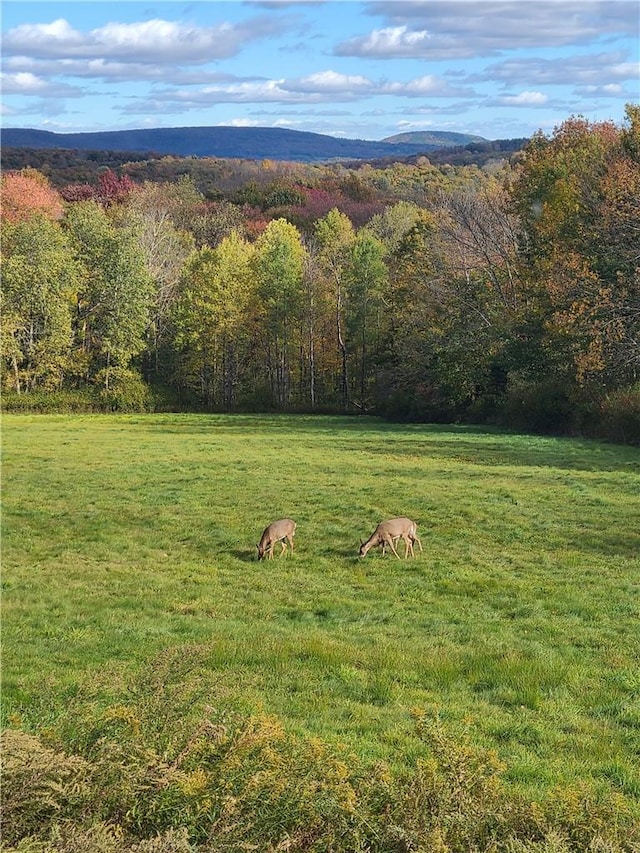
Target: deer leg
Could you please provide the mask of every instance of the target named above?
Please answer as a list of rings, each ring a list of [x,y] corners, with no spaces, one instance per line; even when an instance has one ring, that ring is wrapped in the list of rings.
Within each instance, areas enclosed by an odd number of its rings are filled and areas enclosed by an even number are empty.
[[[413,558],[414,555],[413,546],[411,539],[408,536],[405,540],[405,559],[407,559],[409,552]]]
[[[400,559],[399,555],[394,545],[393,540],[389,539],[388,543],[391,549],[397,558]]]
[[[288,540],[292,553],[294,550],[294,545],[293,536],[288,536]]]
[[[417,542],[421,551],[423,551],[423,547],[422,544],[420,540],[417,536],[414,536],[414,542]]]
[[[286,549],[286,542],[285,540],[281,540],[280,542],[281,546],[281,552],[280,556],[281,556],[285,553]]]

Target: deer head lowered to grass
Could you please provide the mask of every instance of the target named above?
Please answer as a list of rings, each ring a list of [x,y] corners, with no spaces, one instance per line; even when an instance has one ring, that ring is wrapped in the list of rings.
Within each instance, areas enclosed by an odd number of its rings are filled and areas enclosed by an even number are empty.
[[[384,556],[388,545],[397,558],[399,557],[395,544],[399,539],[403,539],[405,543],[405,560],[410,552],[414,557],[414,543],[418,543],[420,550],[423,550],[421,542],[417,534],[417,524],[407,517],[400,517],[381,522],[367,541],[362,543],[359,550],[359,556],[364,557],[372,547],[382,546]]]
[[[266,527],[257,546],[258,552],[258,560],[262,560],[266,553],[269,555],[269,559],[273,559],[273,552],[275,544],[280,542],[282,548],[280,555],[284,554],[286,550],[288,542],[293,553],[294,547],[293,539],[296,529],[296,522],[291,519],[285,518],[273,522]]]

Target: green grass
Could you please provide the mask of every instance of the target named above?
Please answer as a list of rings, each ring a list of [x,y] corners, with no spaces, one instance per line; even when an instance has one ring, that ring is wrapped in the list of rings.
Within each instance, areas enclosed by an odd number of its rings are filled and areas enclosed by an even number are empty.
[[[37,731],[56,724],[68,714],[138,700],[160,689],[174,712],[196,719],[207,704],[277,714],[291,731],[323,739],[368,761],[384,760],[400,768],[425,749],[413,730],[412,711],[418,709],[480,746],[495,748],[507,766],[506,779],[532,794],[585,779],[640,802],[640,455],[635,449],[591,442],[513,435],[463,428],[393,425],[367,418],[163,415],[131,416],[3,416],[3,722]],[[374,552],[359,561],[357,547],[382,518],[403,514],[416,519],[425,552],[406,562]],[[295,556],[257,563],[255,544],[268,521],[286,514],[298,520]]]

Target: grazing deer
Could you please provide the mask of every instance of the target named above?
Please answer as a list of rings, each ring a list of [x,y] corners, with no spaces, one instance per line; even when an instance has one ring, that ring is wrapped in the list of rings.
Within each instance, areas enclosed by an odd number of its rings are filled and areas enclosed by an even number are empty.
[[[273,552],[275,544],[280,542],[282,548],[280,556],[286,551],[288,541],[293,553],[294,547],[293,539],[296,529],[296,522],[290,519],[286,518],[272,522],[264,531],[261,538],[260,543],[256,546],[258,550],[258,560],[262,560],[265,554],[268,553],[269,559],[273,559]]]
[[[362,543],[359,550],[359,556],[364,557],[372,547],[382,546],[383,555],[387,554],[385,549],[388,545],[396,557],[400,558],[396,549],[395,544],[399,539],[403,539],[405,543],[405,560],[409,553],[414,556],[413,544],[417,542],[421,551],[423,550],[421,542],[417,535],[417,526],[415,522],[405,517],[401,517],[381,522],[367,541]]]

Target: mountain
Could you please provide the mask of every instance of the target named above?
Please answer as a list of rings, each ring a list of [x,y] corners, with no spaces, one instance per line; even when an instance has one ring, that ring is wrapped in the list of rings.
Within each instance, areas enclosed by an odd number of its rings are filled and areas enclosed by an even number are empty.
[[[410,144],[424,146],[429,146],[430,151],[435,148],[464,146],[471,143],[478,142],[486,142],[487,140],[483,137],[476,135],[455,132],[441,131],[415,131],[413,132],[406,132],[384,138],[382,142],[394,144]]]
[[[33,129],[5,128],[2,132],[2,147],[49,149],[144,152],[165,155],[245,159],[266,159],[302,162],[324,162],[340,160],[364,160],[403,157],[428,153],[448,145],[462,144],[457,137],[463,137],[467,142],[481,138],[435,131],[424,134],[405,134],[380,141],[337,138],[321,134],[269,127],[241,128],[222,126],[165,128],[76,133],[56,133]],[[404,140],[400,137],[422,137],[426,138]]]

